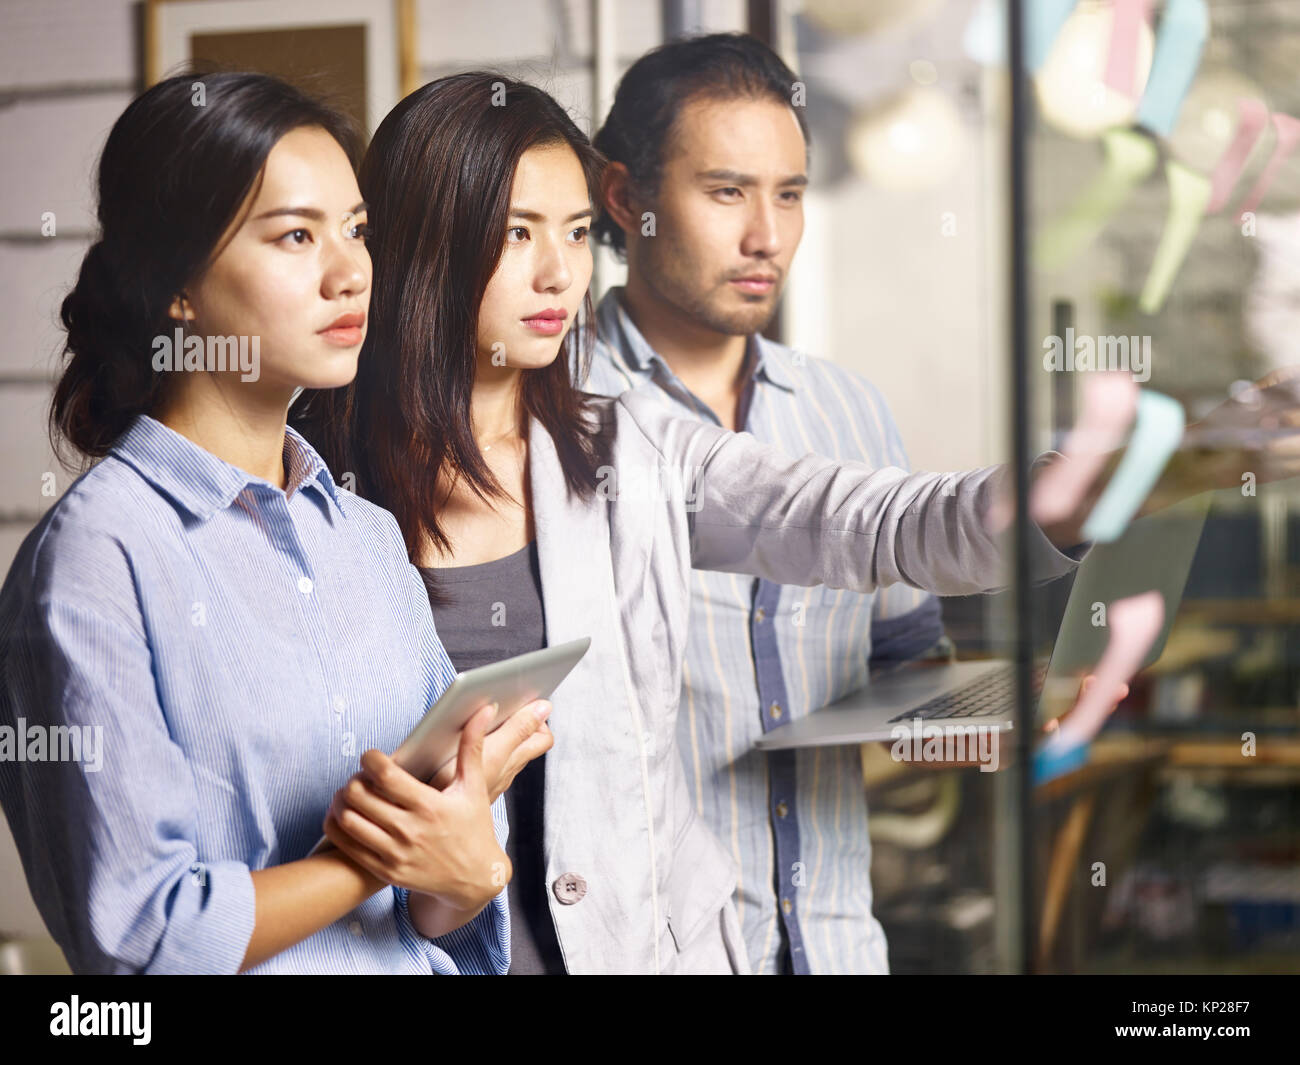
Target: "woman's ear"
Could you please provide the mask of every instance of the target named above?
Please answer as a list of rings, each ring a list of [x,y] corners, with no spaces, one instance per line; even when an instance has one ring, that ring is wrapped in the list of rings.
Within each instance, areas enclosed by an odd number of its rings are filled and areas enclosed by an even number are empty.
[[[188,322],[195,320],[195,315],[188,301],[187,294],[183,292],[174,297],[168,309],[168,316],[178,322]]]

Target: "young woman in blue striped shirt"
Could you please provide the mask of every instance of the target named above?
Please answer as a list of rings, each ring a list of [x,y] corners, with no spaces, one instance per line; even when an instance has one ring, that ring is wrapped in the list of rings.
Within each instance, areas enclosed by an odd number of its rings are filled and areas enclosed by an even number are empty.
[[[371,278],[366,211],[353,173],[358,141],[346,119],[281,82],[256,74],[169,78],[135,100],[112,128],[99,165],[100,232],[62,309],[67,357],[50,415],[56,437],[96,464],[70,486],[22,544],[0,594],[0,745],[0,795],[37,906],[75,972],[504,972],[509,952],[503,791],[521,765],[550,747],[544,703],[485,740],[486,712],[464,730],[456,779],[440,791],[410,777],[386,757],[455,675],[434,628],[427,597],[392,516],[340,487],[315,451],[285,423],[295,389],[345,386],[353,377],[366,328]],[[323,823],[337,849],[309,857]]]

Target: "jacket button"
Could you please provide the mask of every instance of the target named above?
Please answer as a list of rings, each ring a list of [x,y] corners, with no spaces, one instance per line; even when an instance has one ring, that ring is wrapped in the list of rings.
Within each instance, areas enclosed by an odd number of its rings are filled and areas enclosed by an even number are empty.
[[[564,905],[571,905],[581,900],[587,892],[587,883],[583,877],[575,873],[564,873],[553,882],[552,887],[553,892],[559,902]]]

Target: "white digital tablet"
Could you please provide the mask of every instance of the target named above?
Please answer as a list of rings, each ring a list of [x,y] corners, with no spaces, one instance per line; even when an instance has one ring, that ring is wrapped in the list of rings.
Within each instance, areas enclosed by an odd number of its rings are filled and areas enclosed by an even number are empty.
[[[589,637],[517,656],[461,673],[436,701],[393,754],[394,761],[413,776],[427,782],[456,757],[461,731],[475,713],[484,706],[496,703],[499,707],[487,732],[495,731],[520,709],[535,700],[549,697],[589,649]],[[316,853],[331,845],[323,836],[310,853]]]

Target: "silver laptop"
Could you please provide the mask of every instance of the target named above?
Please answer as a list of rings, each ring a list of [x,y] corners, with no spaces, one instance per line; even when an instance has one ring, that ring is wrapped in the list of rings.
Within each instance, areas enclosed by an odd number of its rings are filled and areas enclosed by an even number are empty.
[[[1095,546],[1077,571],[1048,667],[1035,670],[1040,720],[1057,716],[1072,704],[1079,682],[1076,672],[1095,666],[1108,641],[1108,629],[1094,624],[1095,606],[1156,588],[1165,600],[1164,626],[1142,664],[1144,670],[1161,656],[1179,605],[1210,503],[1208,494],[1133,522],[1116,542]],[[1006,731],[1013,727],[1015,712],[1015,663],[999,659],[941,664],[910,663],[873,677],[867,686],[819,710],[766,733],[756,744],[757,749],[770,750],[892,740],[898,725],[917,718],[937,723],[956,720]]]

